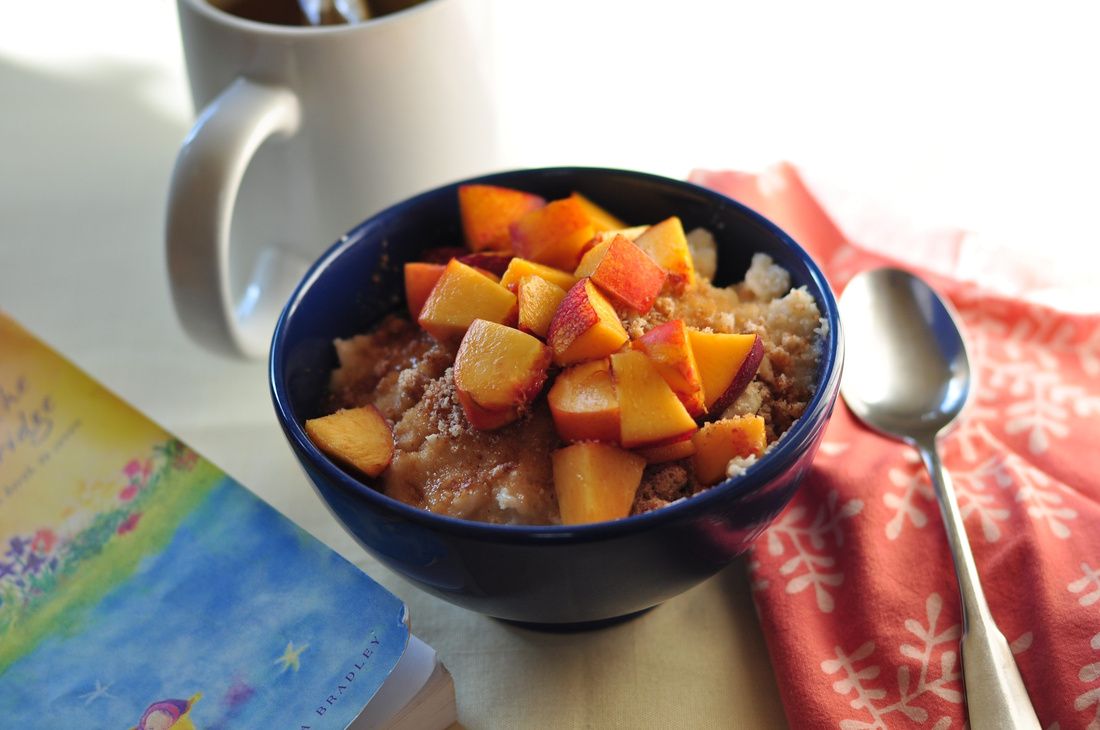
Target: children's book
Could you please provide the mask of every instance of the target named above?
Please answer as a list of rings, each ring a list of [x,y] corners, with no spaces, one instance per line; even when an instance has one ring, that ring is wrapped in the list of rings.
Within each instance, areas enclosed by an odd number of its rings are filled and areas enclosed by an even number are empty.
[[[90,728],[204,730],[239,728],[443,728],[455,721],[454,684],[430,647],[409,634],[405,607],[400,600],[0,313],[0,728]]]

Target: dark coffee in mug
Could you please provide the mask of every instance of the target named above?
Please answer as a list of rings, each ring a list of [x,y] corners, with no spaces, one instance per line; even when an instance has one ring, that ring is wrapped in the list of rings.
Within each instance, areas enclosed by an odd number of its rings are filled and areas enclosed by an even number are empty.
[[[211,5],[232,15],[257,22],[288,26],[308,26],[310,23],[301,8],[299,0],[208,0]],[[366,4],[370,18],[375,18],[401,11],[426,0],[369,0]],[[322,24],[340,24],[345,21],[335,12],[328,12],[322,16]]]

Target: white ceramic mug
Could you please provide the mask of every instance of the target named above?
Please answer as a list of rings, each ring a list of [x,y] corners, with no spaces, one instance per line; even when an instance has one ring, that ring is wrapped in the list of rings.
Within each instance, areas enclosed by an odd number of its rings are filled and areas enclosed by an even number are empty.
[[[274,324],[294,285],[317,255],[358,222],[388,205],[424,189],[494,168],[496,160],[491,99],[486,82],[487,62],[480,50],[475,0],[428,0],[406,10],[355,25],[312,27],[270,25],[235,17],[202,0],[178,0],[180,25],[192,97],[200,114],[181,148],[172,174],[166,225],[167,262],[173,299],[181,322],[193,338],[214,350],[253,357],[265,356]]]

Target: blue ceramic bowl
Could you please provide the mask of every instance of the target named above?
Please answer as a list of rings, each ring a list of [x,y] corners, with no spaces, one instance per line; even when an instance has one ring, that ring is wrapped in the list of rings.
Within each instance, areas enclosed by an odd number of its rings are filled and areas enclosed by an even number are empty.
[[[270,384],[278,419],[304,470],[333,514],[369,553],[419,587],[457,605],[502,619],[541,624],[579,624],[604,621],[642,611],[686,590],[722,569],[744,550],[789,501],[810,466],[838,394],[842,359],[842,342],[836,301],[821,271],[802,248],[768,220],[725,196],[688,183],[636,172],[587,168],[553,168],[504,172],[469,181],[519,188],[554,200],[578,190],[628,222],[652,222],[678,214],[687,229],[702,225],[714,233],[719,247],[717,284],[741,280],[754,252],[766,252],[814,296],[829,324],[815,394],[807,409],[779,445],[737,479],[727,481],[695,497],[649,513],[612,522],[575,526],[503,526],[460,520],[420,510],[387,497],[324,456],[305,435],[303,421],[319,415],[329,373],[336,363],[332,340],[366,331],[385,314],[404,306],[402,265],[426,248],[462,242],[455,183],[422,194],[379,213],[356,227],[317,261],[298,286],[277,323],[270,355]]]

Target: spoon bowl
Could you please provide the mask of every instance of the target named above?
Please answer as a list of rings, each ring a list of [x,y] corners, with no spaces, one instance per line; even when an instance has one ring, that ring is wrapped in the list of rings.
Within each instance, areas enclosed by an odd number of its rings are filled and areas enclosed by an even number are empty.
[[[838,302],[849,354],[840,393],[853,414],[872,429],[915,446],[928,470],[943,519],[958,582],[962,611],[961,658],[971,730],[1039,730],[1040,726],[1005,637],[997,627],[984,596],[950,477],[940,461],[936,438],[962,412],[970,391],[971,375],[964,339],[950,308],[926,283],[904,270],[885,268],[862,272],[849,282]]]
[[[914,433],[933,434],[946,428],[962,411],[970,391],[971,374],[965,344],[953,310],[922,281],[901,269],[883,268],[857,276],[850,281],[840,302],[841,315],[850,341],[874,347],[849,360],[842,383],[842,394],[849,407],[862,422],[887,435],[909,441]]]

